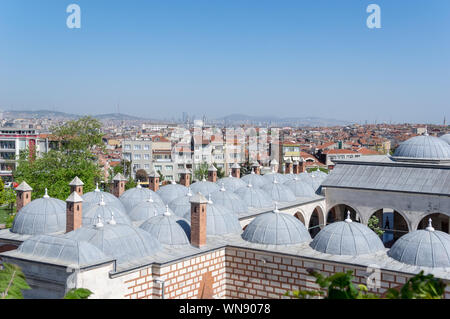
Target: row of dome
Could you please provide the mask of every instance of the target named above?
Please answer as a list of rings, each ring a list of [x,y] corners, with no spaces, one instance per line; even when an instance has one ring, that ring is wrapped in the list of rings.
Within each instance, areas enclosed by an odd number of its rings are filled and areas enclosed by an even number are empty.
[[[58,236],[44,235],[33,236],[18,247],[18,252],[38,258],[55,258],[73,263],[76,257],[79,263],[93,263],[108,259],[114,259],[119,263],[134,261],[157,254],[164,245],[181,248],[190,245],[190,228],[189,221],[174,215],[167,208],[164,213],[151,217],[139,227],[117,223],[114,216],[104,224],[100,216],[95,225],[85,226],[71,232]],[[379,237],[365,225],[352,221],[349,215],[345,221],[337,222],[325,226],[312,240],[306,227],[294,216],[280,212],[276,207],[273,211],[259,215],[242,231],[238,220],[207,208],[207,235],[230,234],[240,234],[243,239],[249,242],[266,246],[293,245],[307,243],[316,251],[327,254],[356,256],[376,253],[385,250],[384,246]],[[430,222],[429,226],[424,230],[413,231],[401,237],[388,252],[388,256],[402,263],[418,266],[431,267],[450,267],[450,235],[433,229]]]
[[[123,224],[141,223],[153,216],[165,213],[167,204],[170,212],[180,217],[190,219],[190,205],[189,200],[193,193],[202,193],[209,198],[208,209],[232,215],[236,217],[241,213],[246,213],[249,207],[270,209],[274,202],[285,202],[294,201],[298,197],[312,197],[327,174],[321,172],[312,172],[314,173],[288,174],[284,175],[277,173],[267,174],[263,176],[256,174],[248,174],[241,179],[229,176],[214,183],[207,181],[202,181],[194,183],[189,187],[174,183],[162,187],[156,192],[140,186],[127,190],[118,198],[110,193],[101,191],[98,187],[92,192],[87,193],[82,196],[83,202],[82,226],[94,225],[99,215],[103,220],[109,220],[113,214],[117,222]],[[43,198],[33,200],[21,209],[14,220],[11,230],[14,233],[26,235],[50,234],[64,231],[66,226],[66,203],[61,200],[49,197],[46,193]]]

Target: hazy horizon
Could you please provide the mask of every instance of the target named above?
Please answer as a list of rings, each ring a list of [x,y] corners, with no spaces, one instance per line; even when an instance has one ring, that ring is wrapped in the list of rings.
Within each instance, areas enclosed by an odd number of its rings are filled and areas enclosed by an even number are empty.
[[[233,114],[285,117],[315,117],[361,123],[367,122],[420,123],[441,124],[445,116],[450,119],[450,2],[445,0],[408,2],[402,3],[383,0],[369,1],[285,1],[220,0],[170,1],[100,1],[4,0],[0,2],[0,38],[3,44],[0,54],[0,108],[4,110],[48,110],[77,114],[93,114],[120,113],[154,119],[180,118],[183,112],[215,119]],[[376,2],[381,8],[381,29],[368,29],[366,6]],[[73,2],[81,7],[81,29],[68,29],[66,7]]]

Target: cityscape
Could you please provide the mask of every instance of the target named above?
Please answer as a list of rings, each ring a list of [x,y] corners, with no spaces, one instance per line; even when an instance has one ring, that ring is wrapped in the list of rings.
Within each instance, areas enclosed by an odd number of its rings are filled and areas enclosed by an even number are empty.
[[[444,12],[450,12],[449,3],[437,1],[434,5],[413,4],[412,17],[424,17],[423,31],[408,39],[408,28],[393,18],[402,7],[388,2],[337,5],[323,0],[347,19],[325,19],[319,5],[287,1],[283,4],[263,3],[258,8],[246,1],[210,4],[201,0],[169,6],[159,1],[127,5],[117,2],[106,10],[111,19],[128,15],[109,31],[100,21],[101,5],[80,1],[59,5],[45,3],[35,9],[46,18],[35,30],[23,32],[34,20],[19,8],[22,1],[1,3],[0,34],[13,44],[0,55],[0,66],[10,80],[0,79],[0,129],[0,299],[202,299],[206,304],[176,304],[177,314],[218,315],[206,300],[224,300],[222,313],[273,315],[272,300],[285,299],[299,306],[306,299],[396,299],[450,299],[450,140],[448,78],[450,45],[441,43],[450,29]],[[230,303],[231,299],[262,300],[259,308]],[[63,75],[64,55],[79,55],[67,69],[68,75]],[[59,16],[62,7],[63,28],[55,30],[52,19]],[[233,20],[233,25],[225,30],[221,14]],[[317,28],[307,28],[300,16],[311,24],[322,22]],[[36,32],[43,32],[41,40],[52,45],[35,42]],[[146,8],[153,20],[140,19]],[[35,54],[20,50],[35,45]],[[295,36],[307,44],[290,43]],[[32,64],[40,55],[42,63]]]

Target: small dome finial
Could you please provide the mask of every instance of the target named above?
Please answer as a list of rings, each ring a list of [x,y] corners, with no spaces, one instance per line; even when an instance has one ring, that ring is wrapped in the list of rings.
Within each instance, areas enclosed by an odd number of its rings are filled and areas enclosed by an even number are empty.
[[[164,212],[164,216],[171,216],[171,214],[169,210],[169,206],[167,204],[166,207],[166,211]]]
[[[211,197],[211,194],[208,194],[208,204],[213,204]]]
[[[250,181],[249,180],[247,187],[250,188],[252,187],[252,185]]]
[[[204,183],[206,180],[206,178],[204,176],[202,180]]]
[[[110,219],[109,224],[114,225],[116,224],[116,222],[114,218],[114,212],[111,212],[111,221]]]
[[[255,174],[255,172],[253,168],[251,171],[251,174]]]
[[[426,230],[431,231],[435,231],[435,230],[432,225],[432,220],[433,219],[429,218],[428,223],[428,227],[426,227]]]
[[[45,193],[43,197],[43,198],[47,198],[45,199],[50,198],[48,194],[48,190],[49,189],[45,188]]]
[[[273,212],[275,213],[279,213],[280,212],[278,208],[278,203],[276,202],[274,202],[274,208]]]
[[[224,186],[224,184],[222,181],[220,191],[225,192],[223,191],[227,191],[226,190]]]
[[[148,202],[154,202],[154,200],[152,198],[152,192],[151,194],[150,192],[149,197],[147,201]]]
[[[101,217],[100,215],[96,216],[98,217],[98,221],[96,225],[95,224],[96,228],[100,228],[104,226],[102,222]]]
[[[230,170],[228,178],[229,176],[230,178],[233,177],[231,172]]]
[[[105,206],[106,204],[104,200],[104,196],[102,192],[101,196],[101,200],[99,204],[101,206]]]
[[[273,184],[278,184],[277,178],[275,177],[274,176]]]
[[[176,184],[175,180],[171,180],[171,184]]]
[[[193,196],[192,191],[191,193],[191,189],[192,188],[188,187],[188,193],[186,195],[189,197]]]
[[[347,219],[346,217],[345,222],[352,222],[351,216],[350,215],[350,211],[347,211]]]
[[[96,187],[95,192],[100,192],[99,186],[97,182],[96,184]]]
[[[141,189],[142,187],[140,183],[139,182],[137,186],[136,187],[136,188]]]

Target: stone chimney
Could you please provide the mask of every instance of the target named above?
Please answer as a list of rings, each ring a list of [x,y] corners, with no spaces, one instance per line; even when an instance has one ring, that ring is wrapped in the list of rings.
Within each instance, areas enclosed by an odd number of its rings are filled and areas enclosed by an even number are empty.
[[[83,189],[84,183],[76,176],[69,184],[70,188],[70,192],[73,193],[73,192],[77,192],[79,196],[82,196],[83,194]]]
[[[253,163],[251,167],[253,168],[254,173],[260,175],[260,164],[256,161],[254,162]]]
[[[236,178],[240,178],[240,168],[241,168],[239,164],[237,163],[235,163],[232,167],[232,176]]]
[[[206,211],[208,200],[200,193],[198,193],[190,198],[191,208],[191,233],[190,233],[192,245],[199,248],[206,245],[207,222],[206,219],[207,218]]]
[[[114,195],[118,198],[124,193],[125,189],[126,178],[120,173],[117,173],[113,179],[113,195]]]
[[[66,233],[70,232],[79,228],[82,226],[82,204],[83,200],[78,193],[74,191],[66,200]]]
[[[191,176],[190,172],[187,168],[183,170],[182,170],[180,174],[180,184],[185,186],[188,187],[190,186],[190,182]]]
[[[215,166],[213,165],[211,165],[208,169],[208,181],[215,183],[217,180],[217,170]]]
[[[33,189],[24,181],[15,189],[16,193],[16,206],[17,210],[16,211],[18,212],[26,205],[31,202],[31,194]]]
[[[293,164],[291,159],[289,157],[285,162],[285,172],[283,173],[287,174],[291,174],[292,170],[292,168]]]
[[[154,170],[149,174],[149,187],[152,191],[156,192],[159,188],[159,182],[160,178],[158,173]]]

